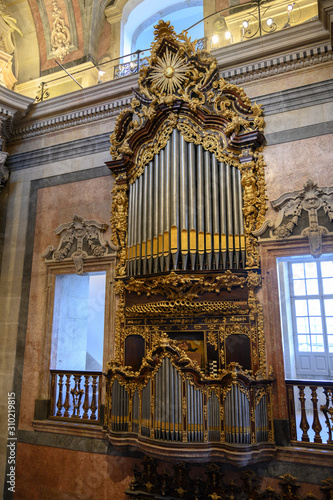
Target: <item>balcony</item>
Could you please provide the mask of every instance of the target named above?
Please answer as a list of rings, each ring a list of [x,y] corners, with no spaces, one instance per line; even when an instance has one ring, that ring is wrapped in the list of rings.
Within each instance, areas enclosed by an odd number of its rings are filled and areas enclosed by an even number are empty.
[[[333,382],[327,382],[292,380],[286,381],[288,404],[291,444],[295,446],[319,447],[320,448],[327,447],[332,449],[333,441]]]
[[[217,59],[225,65],[230,58],[234,63],[237,53],[244,55],[243,43],[262,38],[266,40],[260,47],[261,56],[265,51],[264,46],[269,47],[270,54],[278,49],[280,37],[284,40],[282,44],[285,49],[288,45],[288,36],[292,39],[296,37],[300,44],[305,43],[311,43],[311,38],[317,33],[309,33],[314,30],[310,23],[318,19],[318,1],[301,0],[294,2],[284,2],[256,0],[255,2],[246,2],[239,5],[222,10],[198,22],[205,22],[205,37],[197,42],[196,46],[197,50],[206,50],[215,52]],[[34,98],[36,103],[52,98],[77,91],[132,75],[137,74],[142,66],[147,64],[150,54],[150,48],[145,48],[112,60],[108,58],[97,64],[87,62],[67,69],[58,62],[59,71],[27,82],[18,83],[15,87],[15,92]],[[304,26],[304,34],[293,33],[293,29],[298,26]],[[191,29],[196,25],[190,26],[184,25],[184,30],[188,30],[188,36],[191,37]],[[272,37],[272,45],[267,41]]]
[[[49,419],[67,422],[90,424],[100,424],[100,419],[102,376],[102,372],[89,372],[69,371],[51,370],[51,399]]]

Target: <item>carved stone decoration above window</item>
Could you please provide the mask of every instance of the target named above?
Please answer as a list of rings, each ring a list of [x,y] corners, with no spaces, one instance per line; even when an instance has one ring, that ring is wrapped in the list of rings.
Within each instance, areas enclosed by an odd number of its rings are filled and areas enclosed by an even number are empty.
[[[77,274],[83,274],[84,259],[104,257],[111,254],[118,249],[104,240],[103,233],[108,229],[108,225],[91,220],[83,220],[81,216],[74,215],[71,222],[61,224],[54,232],[61,237],[58,247],[49,246],[41,256],[48,261],[54,261],[59,262],[71,259],[74,263]]]
[[[290,237],[308,237],[311,254],[315,257],[319,257],[322,253],[322,239],[323,235],[333,235],[333,187],[320,187],[311,180],[308,180],[301,191],[296,191],[284,194],[277,199],[271,202],[272,207],[279,212],[278,217],[275,223],[270,220],[266,220],[262,227],[253,233],[255,236],[259,236],[263,239],[268,237],[279,240],[284,240]]]
[[[62,63],[65,56],[69,54],[69,48],[71,40],[70,32],[62,16],[62,12],[58,5],[57,0],[53,0],[52,5],[53,9],[52,14],[53,19],[51,37],[51,41],[53,52],[55,58],[59,58]]]
[[[6,166],[5,167],[5,162],[7,158],[8,154],[7,152],[2,152],[1,150],[0,155],[0,191],[4,186],[9,177],[9,172]]]

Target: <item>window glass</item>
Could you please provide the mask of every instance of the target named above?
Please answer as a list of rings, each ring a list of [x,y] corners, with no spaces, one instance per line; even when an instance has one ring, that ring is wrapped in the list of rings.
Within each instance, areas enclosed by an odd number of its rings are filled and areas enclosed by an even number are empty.
[[[103,355],[104,327],[105,293],[106,272],[93,272],[82,275],[72,274],[56,275],[53,317],[51,359],[51,369],[63,370],[102,371]]]
[[[288,378],[329,378],[333,369],[333,258],[327,255],[317,259],[309,256],[278,259],[279,265],[281,318],[283,330],[284,352],[289,358],[285,364]]]

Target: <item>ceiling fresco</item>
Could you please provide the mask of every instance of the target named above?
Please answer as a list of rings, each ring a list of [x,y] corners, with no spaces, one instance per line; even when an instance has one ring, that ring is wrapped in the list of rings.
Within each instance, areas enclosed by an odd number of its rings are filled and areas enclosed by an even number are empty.
[[[89,61],[96,63],[99,59],[107,54],[110,44],[110,34],[111,26],[108,22],[104,12],[109,0],[8,0],[4,2],[0,0],[0,14],[2,22],[0,32],[1,40],[6,32],[10,32],[14,47],[4,50],[13,56],[13,72],[16,78],[20,82],[36,78],[55,71],[59,69],[56,60],[62,63],[65,67],[72,66]]]

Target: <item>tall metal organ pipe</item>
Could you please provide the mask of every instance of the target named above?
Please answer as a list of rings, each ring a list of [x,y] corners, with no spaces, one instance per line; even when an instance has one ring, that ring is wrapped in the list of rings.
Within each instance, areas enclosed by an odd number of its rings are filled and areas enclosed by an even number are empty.
[[[129,192],[128,251],[128,262],[127,269],[130,276],[168,271],[175,269],[189,270],[236,269],[245,267],[245,246],[243,204],[243,195],[241,183],[241,173],[238,168],[217,160],[214,154],[204,150],[202,146],[185,141],[180,132],[175,129],[166,145],[146,167],[144,171],[130,186]]]

